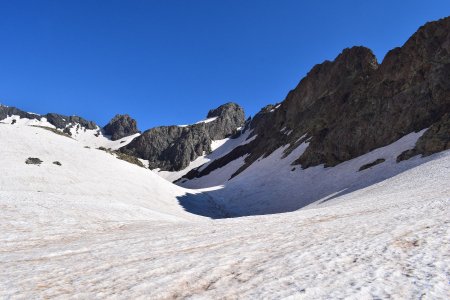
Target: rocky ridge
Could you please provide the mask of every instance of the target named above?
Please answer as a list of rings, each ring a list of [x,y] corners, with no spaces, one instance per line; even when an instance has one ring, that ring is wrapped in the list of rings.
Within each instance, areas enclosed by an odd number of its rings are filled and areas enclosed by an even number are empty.
[[[303,142],[308,142],[308,147],[293,163],[305,168],[321,165],[331,167],[389,144],[410,133],[429,128],[413,148],[399,155],[398,162],[416,155],[429,155],[449,148],[450,85],[450,17],[423,25],[403,46],[390,51],[380,64],[370,49],[360,46],[345,49],[332,61],[326,61],[315,66],[286,97],[281,103],[266,106],[246,125],[254,139],[236,148],[202,168],[191,171],[184,177],[188,179],[204,176],[238,158],[245,156],[245,164],[231,176],[236,176],[261,157],[266,157],[281,147],[286,146],[285,155],[289,154]],[[211,142],[235,135],[245,123],[244,111],[236,103],[228,103],[208,112],[206,120],[187,126],[161,126],[150,129],[119,150],[125,154],[148,160],[150,169],[157,168],[168,171],[184,170],[197,157],[211,152]],[[69,133],[73,125],[87,129],[100,129],[95,123],[76,116],[65,116],[51,113],[42,116],[25,112],[13,107],[0,106],[0,120],[12,115],[39,120],[44,117],[57,128]],[[117,115],[103,128],[103,132],[115,140],[138,132],[136,121],[127,115]]]
[[[19,116],[20,118],[35,119],[40,120],[42,116],[35,114],[26,112],[16,108],[3,105],[0,104],[0,120],[2,120],[10,116]]]
[[[17,116],[20,118],[24,118],[32,120],[36,120],[40,121],[44,118],[51,124],[57,128],[67,134],[71,135],[70,129],[74,127],[81,129],[94,130],[98,128],[95,122],[87,120],[81,117],[77,116],[67,116],[59,114],[53,113],[48,113],[44,115],[40,115],[23,111],[17,108],[8,106],[0,105],[0,121],[10,116]]]
[[[110,136],[113,141],[141,132],[137,128],[137,122],[128,115],[117,115],[106,125],[101,129],[95,122],[87,120],[78,116],[67,116],[55,113],[49,113],[42,115],[26,112],[14,107],[4,106],[6,105],[0,105],[0,121],[11,116],[16,116],[21,118],[40,121],[44,119],[58,130],[68,135],[72,135],[72,129],[75,128],[75,132],[82,130],[99,130],[95,135],[100,135],[102,131],[106,135]]]
[[[161,170],[174,171],[182,170],[187,167],[189,163],[205,153],[211,153],[211,142],[229,137],[238,132],[238,128],[243,126],[245,121],[245,115],[243,109],[238,105],[234,103],[228,103],[209,111],[206,120],[187,126],[163,126],[150,129],[144,132],[121,150],[124,153],[148,160],[150,169],[160,168]]]
[[[370,49],[363,47],[354,47],[346,49],[332,61],[326,61],[314,67],[287,96],[281,104],[265,106],[251,121],[250,127],[255,138],[252,142],[238,147],[200,171],[194,169],[186,175],[187,179],[204,176],[241,156],[246,155],[245,164],[231,176],[236,176],[258,159],[267,156],[280,147],[290,145],[285,151],[286,156],[306,140],[310,144],[305,151],[294,163],[304,168],[320,165],[330,167],[390,144],[409,133],[430,128],[417,143],[416,147],[399,160],[420,154],[427,155],[450,148],[450,135],[448,117],[450,110],[450,16],[443,19],[425,24],[401,47],[390,50],[380,65]]]

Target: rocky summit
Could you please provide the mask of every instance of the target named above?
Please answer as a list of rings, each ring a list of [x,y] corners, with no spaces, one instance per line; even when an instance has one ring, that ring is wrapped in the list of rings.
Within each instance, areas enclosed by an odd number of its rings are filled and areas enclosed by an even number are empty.
[[[163,170],[176,171],[186,168],[189,163],[205,153],[211,153],[211,140],[219,140],[233,135],[238,132],[238,128],[243,126],[245,122],[245,115],[243,109],[238,105],[234,103],[228,103],[209,111],[206,120],[198,122],[195,124],[184,126],[165,126],[157,127],[147,130],[140,136],[136,138],[129,144],[120,150],[124,153],[135,156],[149,161],[149,167],[152,169],[159,168]]]
[[[137,127],[137,122],[128,115],[121,115],[117,114],[107,125],[103,127],[104,133],[107,135],[111,136],[111,140],[117,140],[127,136],[129,136],[140,132]]]
[[[14,107],[4,106],[6,105],[0,105],[0,120],[2,120],[8,117],[12,116],[16,116],[22,118],[32,119],[36,119],[40,120],[42,116],[35,114],[26,112]]]
[[[210,164],[200,172],[193,170],[185,178],[199,177],[225,165],[239,157],[246,155],[245,164],[232,175],[237,175],[261,157],[266,157],[280,147],[288,145],[284,155],[290,154],[301,142],[309,142],[308,147],[294,163],[304,168],[320,165],[330,167],[390,144],[409,133],[431,128],[418,142],[415,149],[402,155],[399,160],[405,159],[418,154],[427,155],[448,149],[450,137],[448,121],[450,110],[450,17],[427,23],[411,36],[403,46],[390,51],[380,64],[370,49],[363,47],[353,47],[345,50],[332,61],[326,61],[315,66],[287,96],[281,104],[265,106],[251,121],[250,128],[256,138],[249,143],[240,146],[218,160]]]
[[[49,113],[43,116],[48,120],[48,122],[55,126],[56,128],[61,129],[67,129],[65,130],[69,133],[71,132],[67,130],[76,124],[86,129],[92,130],[97,129],[98,126],[93,121],[89,121],[81,117],[77,116],[66,116],[54,113]]]
[[[70,135],[71,133],[70,129],[76,126],[76,129],[93,130],[97,129],[98,127],[95,122],[87,120],[81,117],[77,116],[67,116],[55,113],[48,113],[44,115],[40,115],[23,111],[17,108],[8,106],[0,105],[0,120],[4,119],[8,117],[13,116],[20,118],[41,121],[44,117],[47,122],[59,129]]]

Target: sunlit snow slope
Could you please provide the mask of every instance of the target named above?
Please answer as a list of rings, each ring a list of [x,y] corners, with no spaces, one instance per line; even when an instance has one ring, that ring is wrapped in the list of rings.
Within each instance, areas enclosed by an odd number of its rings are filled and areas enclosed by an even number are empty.
[[[301,144],[287,156],[284,151],[289,145],[281,147],[266,157],[262,157],[236,176],[231,177],[244,163],[244,155],[202,177],[194,178],[190,180],[182,179],[178,184],[184,187],[198,189],[207,188],[207,194],[231,216],[242,216],[288,212],[297,210],[313,203],[323,203],[332,199],[372,185],[429,161],[432,157],[422,158],[418,156],[398,163],[396,159],[404,150],[412,149],[418,139],[426,130],[408,134],[391,144],[374,150],[370,152],[332,167],[326,168],[322,165],[304,169],[299,165],[292,164],[305,150],[309,146],[307,141]],[[383,160],[381,163],[363,170],[359,169],[363,166],[371,163],[377,160]]]
[[[388,179],[291,213],[213,221],[189,214],[178,205],[177,197],[198,192],[174,186],[150,171],[122,161],[103,151],[85,148],[80,142],[39,128],[0,124],[0,271],[0,299],[61,298],[96,299],[100,298],[131,299],[216,298],[275,299],[291,296],[296,299],[333,299],[338,298],[365,299],[449,299],[450,251],[450,151],[436,154],[414,167]],[[40,166],[24,164],[27,157],[38,157],[44,161]],[[52,165],[53,160],[61,162],[62,166]]]
[[[87,129],[83,127],[79,124],[71,124],[75,126],[70,128],[71,137],[79,142],[85,146],[96,148],[100,147],[109,148],[115,150],[126,145],[131,142],[134,138],[140,135],[139,133],[116,140],[115,141],[111,140],[109,136],[104,135],[102,129],[98,127],[95,129]],[[12,115],[0,121],[0,123],[5,124],[10,124],[26,126],[41,126],[49,128],[56,129],[54,125],[48,122],[44,116],[41,120],[34,119],[22,118],[16,115]],[[58,131],[62,132],[62,129],[58,129]]]
[[[199,219],[195,215],[189,214],[178,204],[177,197],[185,195],[185,190],[166,181],[148,170],[118,159],[114,156],[98,149],[86,148],[80,142],[68,137],[59,135],[44,129],[18,124],[0,124],[1,153],[0,158],[1,171],[0,178],[0,198],[7,203],[17,205],[20,215],[12,217],[19,226],[31,226],[26,220],[34,214],[39,214],[39,222],[76,223],[83,219],[84,227],[98,219],[104,220],[170,220]],[[29,157],[36,157],[44,162],[40,165],[26,165],[25,160]],[[3,218],[10,218],[8,211],[3,211]],[[56,161],[61,162],[61,167],[52,163]]]

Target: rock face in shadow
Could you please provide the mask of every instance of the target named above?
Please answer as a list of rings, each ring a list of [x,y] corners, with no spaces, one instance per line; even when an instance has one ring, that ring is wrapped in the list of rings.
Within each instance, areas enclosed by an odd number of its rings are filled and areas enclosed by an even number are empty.
[[[419,139],[416,144],[414,148],[406,151],[400,154],[397,158],[397,162],[405,160],[417,155],[428,156],[435,153],[450,149],[450,113],[446,113],[441,119],[441,120],[433,124]]]
[[[245,115],[243,109],[238,105],[234,103],[227,103],[209,112],[207,116],[207,121],[187,126],[163,126],[150,129],[146,131],[140,136],[136,138],[129,144],[121,149],[120,151],[149,161],[149,165],[150,169],[159,168],[163,170],[176,171],[186,168],[189,163],[205,153],[211,153],[211,140],[217,140],[226,138],[236,133],[238,128],[243,126],[245,121]]]
[[[450,113],[450,17],[425,24],[401,47],[390,50],[380,65],[371,50],[364,47],[353,47],[345,50],[332,61],[326,61],[314,67],[287,96],[281,104],[265,106],[253,119],[251,123],[252,134],[257,136],[252,143],[238,148],[221,158],[221,162],[211,166],[221,167],[239,156],[246,154],[245,164],[233,176],[237,175],[258,159],[266,156],[282,146],[290,145],[285,152],[286,156],[302,142],[309,141],[309,146],[305,151],[294,163],[306,168],[319,165],[330,167],[390,144],[409,133],[431,127],[427,134],[419,141],[418,150],[429,154],[447,149],[449,139],[448,128],[436,125],[446,113]],[[196,177],[202,176],[201,172]]]
[[[127,136],[129,136],[140,132],[137,127],[137,122],[128,115],[127,114],[123,115],[118,114],[105,126],[103,128],[105,134],[111,136],[111,140],[117,140]]]
[[[419,154],[426,156],[449,149],[450,149],[450,113],[448,113],[442,117],[441,120],[433,124],[424,134],[418,141],[415,148]]]

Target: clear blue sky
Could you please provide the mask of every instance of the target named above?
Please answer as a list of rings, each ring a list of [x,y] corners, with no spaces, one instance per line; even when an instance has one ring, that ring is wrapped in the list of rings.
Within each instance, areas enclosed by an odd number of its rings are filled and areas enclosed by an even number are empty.
[[[128,113],[137,120],[141,130],[160,125],[191,123],[203,118],[209,109],[229,101],[240,103],[248,114],[254,115],[264,105],[283,100],[288,91],[293,88],[312,66],[327,59],[333,59],[343,48],[361,44],[372,49],[380,62],[389,49],[403,44],[416,29],[427,21],[435,20],[450,14],[450,0],[360,1],[302,1],[190,0],[126,1],[64,0],[40,1],[0,0],[0,103],[39,113],[54,112],[79,115],[103,125],[116,113]]]

